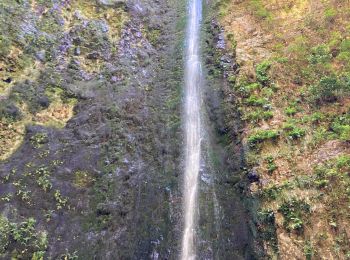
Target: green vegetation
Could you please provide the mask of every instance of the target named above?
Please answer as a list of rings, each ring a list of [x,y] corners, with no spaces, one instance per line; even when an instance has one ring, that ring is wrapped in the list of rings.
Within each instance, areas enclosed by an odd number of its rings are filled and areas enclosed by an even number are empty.
[[[48,142],[48,137],[46,133],[38,133],[34,135],[30,138],[30,141],[35,148],[40,148],[45,144]]]
[[[41,167],[37,169],[35,173],[36,179],[37,184],[46,192],[47,192],[52,188],[52,184],[50,180],[50,173],[47,167],[43,166],[41,166]]]
[[[333,185],[337,185],[340,193],[342,191],[341,197],[346,201],[350,201],[350,177],[346,173],[350,168],[350,156],[344,155],[339,157],[335,160],[332,160],[324,164],[316,166],[314,172],[316,177],[314,182],[317,188],[324,189],[328,190],[329,192],[333,192]]]
[[[273,156],[268,156],[266,159],[268,173],[272,174],[277,168],[276,164],[275,164]]]
[[[237,40],[244,40],[232,46],[239,49],[232,51],[237,55],[237,60],[242,61],[232,84],[245,125],[243,135],[247,137],[247,145],[253,148],[247,154],[247,162],[250,167],[254,167],[266,182],[252,187],[253,193],[261,198],[262,231],[271,230],[265,216],[283,215],[285,229],[275,229],[277,236],[286,237],[288,232],[294,232],[293,236],[289,236],[288,242],[282,239],[277,242],[282,246],[275,251],[270,236],[266,236],[269,252],[271,258],[296,258],[300,256],[288,251],[290,241],[309,259],[317,259],[329,254],[336,258],[347,259],[349,243],[344,241],[345,227],[349,225],[348,213],[349,189],[348,161],[350,134],[350,98],[350,43],[348,3],[342,2],[321,1],[316,7],[312,1],[281,1],[277,4],[270,1],[257,0],[257,1],[236,1],[227,8],[231,11],[222,21],[228,36],[235,35]],[[236,25],[243,23],[253,31],[245,31]],[[267,129],[275,129],[272,135]],[[258,19],[250,19],[253,14]],[[317,217],[317,222],[310,220]],[[273,144],[267,140],[274,140]]]
[[[278,251],[278,240],[276,234],[276,223],[275,215],[274,211],[270,209],[266,209],[259,212],[258,211],[258,216],[259,222],[264,224],[260,226],[259,231],[262,236],[267,243],[273,250],[276,254]]]
[[[161,36],[161,31],[158,29],[151,29],[146,32],[146,36],[150,42],[153,46],[156,46],[159,40],[160,34]]]
[[[267,86],[270,81],[270,79],[268,75],[268,72],[271,67],[271,62],[269,61],[263,61],[263,62],[257,65],[256,69],[256,73],[257,81],[263,85],[263,86]]]
[[[265,98],[260,98],[254,95],[250,95],[252,96],[249,96],[249,98],[245,99],[245,103],[251,106],[263,106],[268,104],[268,100]]]
[[[68,198],[61,195],[61,194],[60,190],[55,190],[54,195],[54,197],[56,201],[56,206],[57,210],[59,210],[66,206],[68,201]]]
[[[306,241],[304,248],[304,255],[305,253],[306,260],[310,260],[313,259],[314,253],[315,255],[315,250],[313,246],[312,245],[311,241]]]
[[[251,112],[246,113],[243,118],[244,119],[249,121],[252,123],[257,123],[262,120],[268,120],[272,118],[273,118],[273,112],[271,111],[266,111],[262,109],[259,108]]]
[[[0,216],[0,256],[5,258],[10,257],[14,259],[37,259],[35,260],[43,259],[47,248],[48,242],[47,233],[44,231],[40,231],[35,228],[36,222],[34,218],[29,218],[19,223],[11,222],[6,218],[4,216]],[[16,249],[12,252],[10,256],[6,253],[9,248]]]
[[[290,116],[294,116],[297,112],[297,110],[294,106],[290,106],[286,108],[285,111],[286,115]]]
[[[329,62],[330,61],[332,57],[330,52],[330,48],[325,44],[322,44],[312,48],[311,53],[308,58],[309,62],[314,65],[316,64]]]
[[[334,22],[334,20],[337,14],[337,10],[333,8],[327,8],[324,12],[324,16],[326,20],[326,21],[330,22]]]
[[[270,20],[272,15],[271,14],[264,6],[262,0],[250,0],[251,7],[253,8],[254,13],[258,18]]]
[[[248,142],[251,147],[255,147],[258,144],[263,142],[267,140],[274,140],[278,138],[279,136],[279,132],[275,130],[258,130],[253,134],[251,134],[248,138]]]
[[[310,205],[304,201],[296,198],[291,198],[291,199],[284,201],[282,205],[279,207],[278,211],[281,212],[284,218],[284,224],[285,228],[289,231],[296,231],[303,232],[304,222],[302,219],[304,214],[306,213],[310,213]]]
[[[310,92],[314,100],[319,103],[333,102],[337,100],[339,98],[349,94],[350,89],[349,85],[345,82],[338,79],[337,77],[333,76],[328,76],[326,77],[322,77],[318,83],[310,88]]]
[[[89,187],[93,184],[95,180],[91,175],[91,174],[85,171],[82,171],[80,170],[75,172],[75,178],[74,183],[77,187],[81,188],[85,188]]]
[[[283,129],[285,132],[287,137],[291,139],[298,139],[304,136],[306,133],[305,129],[298,127],[292,121],[288,123],[286,123],[283,125]]]
[[[350,141],[350,116],[348,113],[347,115],[341,116],[336,118],[333,123],[332,122],[331,128],[338,136],[340,140],[345,141]]]
[[[0,120],[2,119],[7,121],[10,122],[14,122],[19,120],[22,118],[22,114],[20,110],[19,110],[17,106],[10,102],[5,102],[7,101],[0,103]]]

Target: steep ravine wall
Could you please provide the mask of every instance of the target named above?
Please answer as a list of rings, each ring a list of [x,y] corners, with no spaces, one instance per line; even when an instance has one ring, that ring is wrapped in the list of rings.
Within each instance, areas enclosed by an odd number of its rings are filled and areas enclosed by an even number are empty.
[[[218,14],[212,2],[206,2],[204,12],[205,18],[203,22],[202,46],[205,80],[203,92],[203,98],[207,130],[203,143],[207,163],[203,169],[201,185],[200,206],[200,218],[202,239],[200,249],[200,258],[227,259],[264,259],[265,255],[262,242],[262,238],[258,232],[259,219],[257,213],[259,201],[251,195],[248,189],[249,183],[256,181],[254,175],[250,174],[245,165],[245,153],[241,135],[243,124],[236,100],[236,93],[230,86],[230,75],[234,75],[238,72],[239,68],[235,60],[235,55],[227,47],[223,29],[216,19]]]
[[[26,259],[33,257],[77,259],[178,259],[182,232],[182,179],[183,137],[180,118],[183,82],[183,49],[186,18],[186,1],[154,1],[150,0],[132,1],[60,1],[18,1],[15,6],[8,0],[2,2],[1,21],[19,19],[27,21],[26,25],[5,23],[1,40],[1,91],[1,118],[1,143],[16,149],[1,149],[7,159],[0,162],[0,232],[0,258],[7,259],[14,257]],[[235,94],[229,87],[228,73],[235,73],[238,68],[233,55],[226,50],[221,28],[213,18],[218,13],[207,0],[204,15],[202,41],[203,62],[206,81],[203,95],[205,112],[208,122],[207,139],[204,143],[207,164],[204,170],[213,173],[209,183],[202,181],[200,200],[199,258],[228,259],[259,259],[264,257],[257,228],[256,203],[247,190],[248,183],[255,180],[254,174],[249,175],[245,168],[245,156],[240,134],[242,125],[235,101]],[[13,135],[20,136],[19,142],[12,143]],[[27,73],[25,78],[17,77],[23,70]],[[4,48],[4,41],[11,49]]]
[[[179,184],[180,124],[179,113],[182,76],[182,48],[185,13],[185,1],[98,1],[84,2],[54,1],[36,2],[21,1],[14,6],[10,1],[3,1],[2,20],[27,19],[27,26],[5,25],[10,28],[5,40],[9,42],[13,41],[14,48],[22,48],[26,58],[40,68],[39,77],[12,80],[12,86],[3,97],[5,106],[1,106],[1,119],[10,127],[18,122],[25,126],[23,141],[9,158],[1,162],[0,166],[1,258],[6,259],[13,257],[29,259],[33,256],[57,259],[149,259],[177,259],[181,230],[181,188]],[[40,124],[19,115],[26,113],[23,108],[29,107],[29,114],[35,117],[49,106],[56,94],[65,102],[74,99],[72,116],[58,126],[54,124]],[[24,42],[24,47],[11,37],[19,37],[23,34],[32,34],[33,42]],[[8,57],[14,53],[5,51],[1,53],[1,65],[7,66]],[[1,141],[8,141],[7,132],[2,132]],[[120,12],[126,17],[119,24]],[[15,234],[21,227],[23,231],[19,236]],[[7,74],[14,68],[5,67]],[[63,112],[54,110],[53,115]]]
[[[240,131],[246,165],[250,169],[246,174],[250,179],[249,192],[260,201],[255,211],[261,221],[258,226],[258,233],[264,240],[264,246],[270,258],[291,259],[346,259],[350,256],[349,243],[349,197],[350,178],[349,174],[350,162],[350,109],[349,29],[349,3],[341,1],[293,0],[278,1],[260,0],[219,0],[214,2],[218,20],[223,28],[222,37],[226,39],[225,49],[232,53],[238,66],[236,72],[226,75],[229,82],[225,98],[233,97],[241,118],[244,123]]]

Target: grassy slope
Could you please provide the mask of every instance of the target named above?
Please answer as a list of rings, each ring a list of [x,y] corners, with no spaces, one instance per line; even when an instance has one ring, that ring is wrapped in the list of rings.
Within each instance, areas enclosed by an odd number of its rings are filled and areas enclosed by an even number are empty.
[[[260,176],[260,182],[251,185],[251,191],[262,199],[261,214],[262,224],[261,229],[265,236],[267,249],[271,255],[279,254],[282,259],[346,259],[350,257],[349,241],[350,237],[349,221],[350,181],[349,173],[350,167],[350,87],[349,83],[350,75],[350,4],[346,1],[324,1],[302,0],[267,1],[261,0],[229,1],[219,1],[221,23],[224,27],[229,47],[236,52],[236,59],[240,66],[239,75],[231,75],[230,81],[238,96],[241,112],[246,124],[244,131],[247,150],[247,161],[250,167],[256,169]],[[274,224],[277,229],[277,242],[268,232]]]

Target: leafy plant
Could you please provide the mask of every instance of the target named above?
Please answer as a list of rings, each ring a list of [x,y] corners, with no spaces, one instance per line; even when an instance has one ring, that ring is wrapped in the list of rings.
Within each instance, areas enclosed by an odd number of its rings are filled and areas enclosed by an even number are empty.
[[[65,251],[67,251],[66,253],[61,255],[59,258],[61,260],[77,260],[78,258],[77,251],[75,251],[72,253],[68,252],[68,250]]]
[[[44,144],[48,142],[48,137],[46,133],[38,133],[36,134],[31,137],[30,136],[30,141],[35,148],[39,148]]]
[[[324,102],[332,102],[336,101],[338,97],[345,93],[349,93],[349,88],[344,84],[345,82],[340,81],[337,77],[333,76],[327,76],[322,78],[321,78],[318,84],[310,88],[310,92],[314,100],[319,103]]]
[[[286,115],[291,116],[295,115],[297,113],[297,109],[295,107],[291,106],[290,106],[286,108],[285,111]]]
[[[37,169],[35,173],[36,175],[36,181],[39,186],[46,192],[50,190],[52,188],[52,184],[50,180],[50,173],[47,167],[45,166],[41,166],[41,167]]]
[[[241,96],[245,98],[249,98],[249,97],[253,92],[261,87],[262,86],[258,83],[252,83],[250,84],[246,84],[238,85],[237,90],[237,91]]]
[[[348,115],[344,115],[346,116],[341,116],[335,119],[336,120],[332,123],[331,128],[336,134],[338,134],[340,140],[345,141],[350,141],[350,116]]]
[[[56,201],[56,206],[58,210],[62,209],[65,205],[66,207],[67,201],[68,203],[68,198],[62,196],[60,191],[58,190],[56,190],[54,194],[54,197]]]
[[[255,95],[251,95],[250,97],[245,100],[245,103],[251,106],[263,106],[267,104],[268,104],[268,100],[265,98],[260,98]]]
[[[291,231],[295,230],[301,232],[303,231],[304,221],[303,223],[302,217],[303,213],[309,213],[310,211],[310,205],[305,202],[305,201],[297,199],[298,198],[291,198],[291,199],[284,201],[278,210],[283,216],[284,218],[284,224],[285,228],[289,231]]]
[[[298,127],[292,122],[291,122],[283,125],[283,130],[285,130],[287,137],[289,137],[291,139],[297,139],[303,137],[306,133],[307,132],[303,129]]]
[[[244,119],[248,120],[253,123],[256,123],[260,121],[261,120],[267,120],[273,118],[273,112],[271,111],[266,111],[259,108],[260,109],[253,110],[255,111],[250,112],[245,115]]]
[[[14,222],[10,222],[6,217],[0,215],[0,254],[4,254],[7,250],[10,245],[15,247],[19,253],[16,258],[25,259],[43,259],[48,243],[47,234],[45,231],[39,231],[35,229],[36,220],[33,218],[29,218],[19,223]]]
[[[316,112],[312,114],[310,118],[311,122],[314,123],[319,123],[325,119],[325,115],[320,112]]]
[[[311,49],[311,53],[308,59],[309,62],[314,65],[320,63],[324,63],[329,62],[332,56],[331,56],[329,47],[325,44],[321,44]]]
[[[272,185],[270,187],[264,188],[261,194],[264,199],[270,200],[274,200],[278,198],[282,192],[283,191],[283,187],[282,186]]]
[[[266,60],[261,63],[257,65],[256,70],[256,75],[258,82],[265,86],[269,83],[269,79],[268,72],[271,67],[271,62],[270,62]]]
[[[314,255],[315,252],[313,251],[315,251],[310,240],[306,241],[304,248],[304,252],[306,259],[307,260],[311,260]]]
[[[258,130],[253,134],[249,136],[248,140],[248,144],[253,147],[257,145],[259,143],[263,142],[267,140],[273,140],[278,138],[279,134],[280,133],[276,130]]]
[[[277,166],[274,161],[274,158],[271,156],[269,156],[266,158],[267,166],[268,173],[272,174],[277,168]]]

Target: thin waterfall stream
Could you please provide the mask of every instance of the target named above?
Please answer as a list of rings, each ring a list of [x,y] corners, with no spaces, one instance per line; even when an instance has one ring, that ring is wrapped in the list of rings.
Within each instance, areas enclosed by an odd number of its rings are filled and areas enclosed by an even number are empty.
[[[201,93],[200,88],[202,75],[201,70],[200,53],[199,49],[200,41],[200,28],[202,12],[202,5],[201,0],[189,0],[189,18],[187,28],[187,36],[185,74],[185,136],[185,162],[184,185],[184,230],[183,234],[181,258],[183,260],[196,259],[196,247],[195,243],[196,237],[196,229],[198,214],[198,188],[201,153],[201,115],[200,111],[201,103]]]

